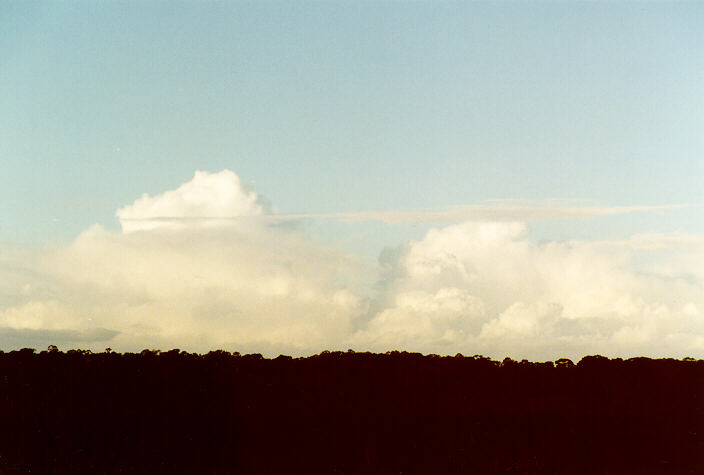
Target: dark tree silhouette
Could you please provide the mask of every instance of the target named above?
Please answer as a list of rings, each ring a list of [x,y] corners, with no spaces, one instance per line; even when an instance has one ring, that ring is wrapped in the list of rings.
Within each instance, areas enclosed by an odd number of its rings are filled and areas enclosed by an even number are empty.
[[[200,474],[458,474],[531,473],[535,474],[704,473],[704,361],[636,358],[626,360],[587,355],[576,364],[567,359],[538,363],[505,359],[500,363],[479,355],[446,357],[394,351],[382,354],[328,351],[308,358],[274,357],[214,351],[202,356],[178,350],[129,353],[77,351],[60,352],[55,346],[38,353],[31,348],[0,354],[0,474],[135,474],[139,473]]]

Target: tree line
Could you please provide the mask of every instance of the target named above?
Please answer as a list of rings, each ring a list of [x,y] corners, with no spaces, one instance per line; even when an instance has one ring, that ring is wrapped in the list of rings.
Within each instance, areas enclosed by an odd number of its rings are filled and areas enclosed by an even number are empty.
[[[126,353],[73,350],[64,352],[52,347],[43,352],[27,349],[0,353],[0,473],[95,474],[298,474],[441,474],[704,473],[704,361],[691,359],[613,359],[590,355],[575,363],[567,359],[544,362],[515,361],[507,358],[500,362],[481,356],[442,356],[393,351],[388,353],[328,352],[305,358],[281,356],[269,360],[256,353],[244,355],[217,350],[203,355],[176,350]]]

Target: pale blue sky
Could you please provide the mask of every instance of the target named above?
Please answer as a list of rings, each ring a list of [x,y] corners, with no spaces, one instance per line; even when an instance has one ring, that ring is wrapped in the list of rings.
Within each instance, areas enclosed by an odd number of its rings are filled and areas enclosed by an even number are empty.
[[[190,180],[195,170],[233,170],[283,213],[301,213],[428,208],[462,204],[478,204],[490,199],[583,199],[599,205],[651,205],[704,202],[704,4],[669,3],[275,2],[50,2],[2,2],[0,14],[0,241],[24,244],[70,240],[94,222],[116,230],[115,210],[146,192],[156,194]],[[537,223],[532,226],[550,238],[594,237],[652,231],[704,231],[700,208],[660,214],[630,215],[577,223]],[[413,234],[409,226],[358,225],[360,236],[389,235],[382,244]],[[349,225],[328,222],[311,224],[320,234],[350,236]]]

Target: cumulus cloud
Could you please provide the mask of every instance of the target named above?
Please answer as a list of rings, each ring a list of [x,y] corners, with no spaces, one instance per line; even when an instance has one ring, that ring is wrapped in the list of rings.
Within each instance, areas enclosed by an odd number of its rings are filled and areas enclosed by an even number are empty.
[[[354,262],[344,254],[316,246],[297,231],[250,220],[241,223],[205,220],[164,222],[157,217],[256,216],[266,212],[260,196],[243,188],[236,174],[226,171],[215,174],[198,172],[190,182],[155,197],[144,196],[118,212],[124,232],[109,232],[97,225],[85,231],[69,245],[61,248],[5,259],[3,267],[14,291],[0,307],[0,332],[14,337],[40,331],[53,331],[64,343],[86,346],[86,337],[95,336],[94,346],[101,346],[109,334],[113,349],[167,348],[174,347],[203,351],[215,348],[283,348],[299,352],[319,351],[342,341],[349,332],[350,318],[362,312],[363,302],[344,282]],[[111,333],[99,333],[97,329],[108,329]]]
[[[315,244],[299,230],[279,225],[261,197],[246,188],[232,171],[216,173],[197,172],[192,180],[173,190],[154,196],[145,195],[117,211],[123,232],[110,232],[97,225],[89,228],[68,245],[46,250],[4,249],[0,254],[0,346],[54,345],[102,350],[106,345],[121,351],[177,347],[198,352],[218,348],[246,352],[308,354],[326,349],[389,350],[395,349],[450,354],[483,354],[497,358],[552,359],[598,353],[613,356],[704,356],[704,237],[684,234],[643,234],[617,241],[530,242],[526,222],[469,220],[460,224],[430,229],[422,240],[382,252],[378,276],[369,276],[353,257]],[[378,278],[375,294],[362,295],[353,283]]]
[[[257,216],[264,214],[266,207],[256,193],[245,188],[236,174],[228,169],[217,173],[210,173],[202,171],[196,171],[193,179],[177,188],[153,197],[145,193],[131,205],[119,209],[116,214],[120,221],[123,232],[128,232],[166,227],[172,229],[191,224],[212,226],[222,224],[234,218]]]
[[[442,349],[444,347],[462,345],[477,328],[477,323],[485,320],[486,310],[482,301],[465,290],[454,287],[445,287],[433,292],[418,290],[398,292],[389,307],[382,310],[370,321],[366,327],[352,336],[351,340],[354,345],[370,345],[376,349],[404,349],[411,346],[421,350]]]
[[[701,254],[691,253],[701,240],[693,235],[637,236],[630,241],[608,242],[553,242],[534,244],[525,239],[529,229],[522,223],[465,223],[429,231],[423,240],[407,244],[388,259],[381,293],[367,324],[356,332],[353,339],[359,346],[377,350],[393,346],[428,352],[474,352],[499,357],[553,358],[560,354],[576,357],[592,353],[616,355],[701,355],[704,351],[704,281],[700,274]],[[665,259],[637,261],[643,250],[671,248],[677,242],[689,243],[688,260],[680,260],[676,269],[670,253]]]

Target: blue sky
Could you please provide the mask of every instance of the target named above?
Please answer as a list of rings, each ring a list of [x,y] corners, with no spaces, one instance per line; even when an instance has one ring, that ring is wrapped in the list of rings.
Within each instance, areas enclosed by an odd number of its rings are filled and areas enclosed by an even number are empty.
[[[3,239],[16,242],[71,238],[94,221],[115,227],[114,210],[144,192],[156,193],[184,182],[196,170],[232,169],[275,204],[280,212],[326,212],[377,209],[411,209],[475,203],[493,199],[583,199],[606,205],[691,203],[704,201],[704,133],[703,9],[699,3],[625,4],[534,4],[354,2],[344,3],[61,3],[5,2],[0,13],[2,65],[0,71],[0,152],[5,168],[1,189]],[[684,213],[678,227],[693,226],[692,215]]]
[[[314,2],[2,2],[0,14],[0,244],[13,249],[69,245],[95,223],[110,233],[121,232],[116,212],[146,193],[153,197],[193,180],[194,172],[232,170],[241,181],[227,186],[251,189],[279,215],[311,215],[375,211],[404,212],[499,204],[600,208],[693,204],[689,207],[598,216],[587,219],[529,220],[528,242],[625,240],[637,235],[701,235],[704,231],[704,54],[704,5],[696,2],[640,3]],[[357,256],[372,267],[383,250],[427,239],[428,232],[446,224],[423,221],[391,224],[364,219],[351,223],[328,217],[309,217],[296,225],[308,239]],[[379,281],[376,270],[362,280]]]

